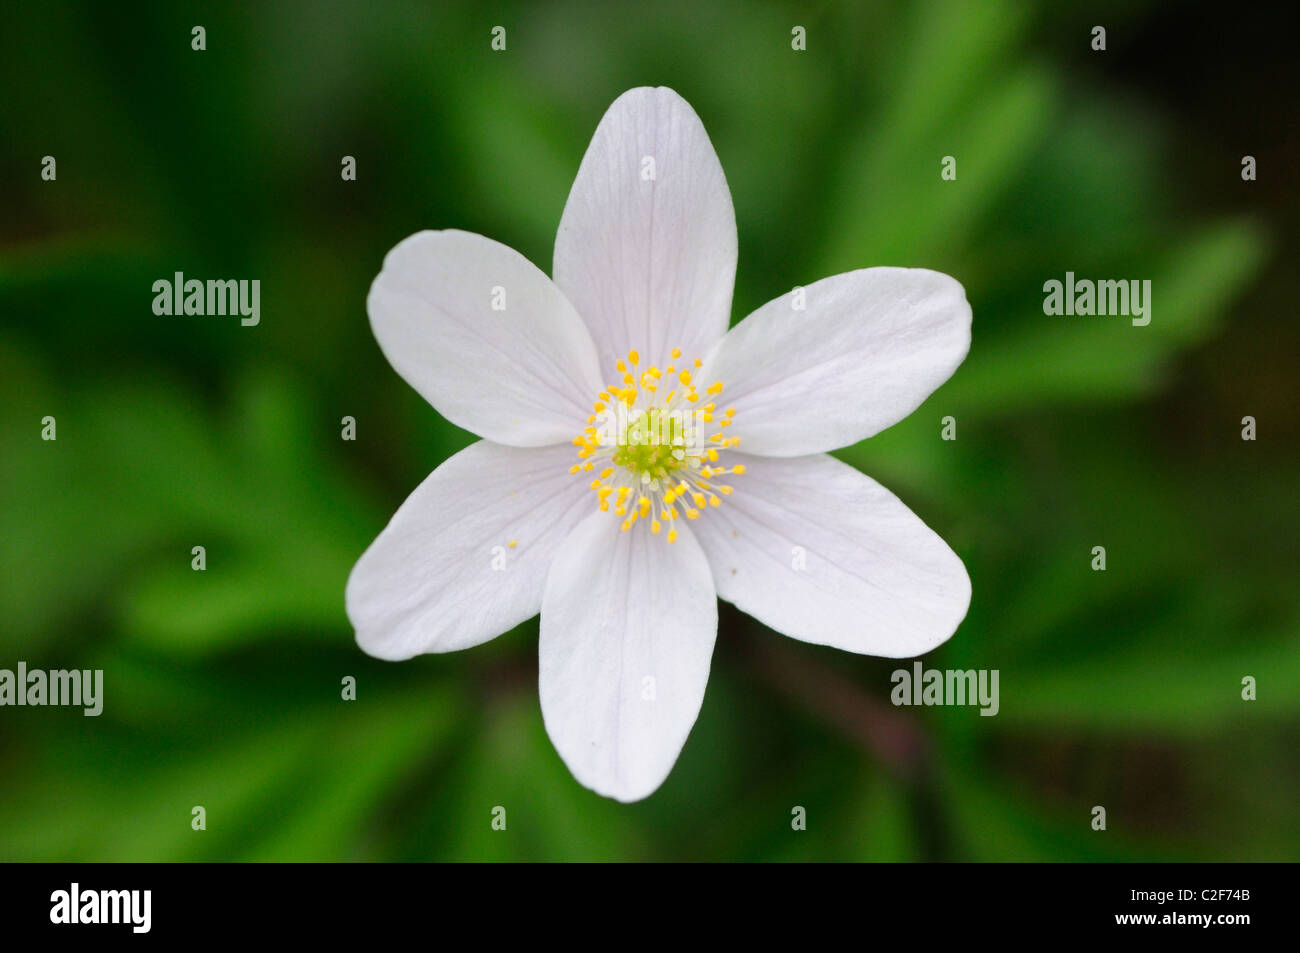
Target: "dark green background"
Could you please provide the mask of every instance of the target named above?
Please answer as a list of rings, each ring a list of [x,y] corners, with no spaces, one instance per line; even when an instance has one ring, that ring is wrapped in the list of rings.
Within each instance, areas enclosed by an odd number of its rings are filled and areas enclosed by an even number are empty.
[[[0,18],[0,666],[104,668],[106,711],[94,720],[73,709],[0,709],[0,859],[1295,859],[1300,845],[1295,353],[1296,73],[1287,25],[1240,6],[1042,3],[772,4],[691,2],[640,4],[7,4]],[[800,283],[870,264],[929,266],[959,278],[975,310],[973,351],[955,376],[906,421],[841,455],[895,491],[963,556],[975,587],[970,617],[926,665],[1000,670],[1001,714],[889,706],[890,663],[790,641],[726,608],[702,715],[669,781],[647,801],[626,807],[590,794],[571,778],[544,735],[536,695],[536,621],[475,650],[391,665],[360,654],[343,610],[343,584],[355,560],[409,491],[468,436],[443,421],[385,363],[369,331],[363,299],[387,249],[419,228],[472,229],[514,246],[549,272],[554,230],[585,146],[603,111],[627,87],[672,85],[703,117],[733,189],[740,245],[735,317]],[[1042,283],[1064,274],[1153,280],[1153,322],[1044,316]],[[151,283],[180,270],[193,277],[261,279],[263,321],[153,315]],[[1093,24],[1109,28],[1107,52],[1088,48]],[[493,25],[507,26],[508,52],[488,49]],[[190,571],[190,547],[207,546],[208,571]],[[1243,154],[1258,157],[1259,181],[1240,180]],[[939,180],[941,156],[957,156],[957,182]],[[808,51],[790,51],[792,25],[808,28]],[[340,181],[341,156],[357,157],[358,181]],[[40,181],[41,156],[57,157],[57,182]],[[1108,548],[1107,572],[1089,570],[1092,546]],[[958,440],[939,440],[939,419],[957,417]],[[58,418],[58,442],[39,439],[44,415]],[[339,440],[343,415],[358,419],[357,442]],[[342,676],[358,678],[358,700],[340,701]],[[508,831],[489,829],[494,805],[508,808]],[[207,51],[190,50],[192,25],[207,27]],[[808,809],[808,831],[790,830],[792,806]],[[191,806],[207,808],[208,830],[190,830]],[[1106,806],[1109,830],[1090,829],[1092,806]],[[1239,439],[1246,414],[1258,418],[1258,441]],[[1258,701],[1241,701],[1244,675],[1258,679]]]

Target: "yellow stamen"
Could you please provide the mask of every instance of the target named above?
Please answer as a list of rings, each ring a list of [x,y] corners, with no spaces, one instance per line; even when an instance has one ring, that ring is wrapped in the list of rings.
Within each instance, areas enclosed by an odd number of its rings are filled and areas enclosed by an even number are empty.
[[[651,523],[650,533],[674,543],[678,533],[672,526],[678,518],[697,520],[732,494],[732,487],[709,482],[725,473],[743,474],[744,466],[728,467],[719,465],[720,453],[741,442],[713,429],[730,427],[737,412],[731,406],[720,421],[713,422],[719,408],[711,396],[721,392],[723,383],[715,380],[706,390],[697,390],[692,370],[678,369],[677,363],[651,364],[641,371],[641,355],[635,348],[615,363],[622,383],[606,387],[592,404],[595,414],[588,415],[584,429],[573,441],[580,462],[571,465],[569,473],[595,473],[588,485],[595,492],[599,510],[620,516],[620,530],[629,533],[640,519]],[[676,384],[664,395],[657,393],[660,383]],[[671,348],[671,361],[680,360],[681,348]],[[618,412],[617,427],[611,426],[612,404]],[[702,359],[694,359],[694,369],[702,367]]]

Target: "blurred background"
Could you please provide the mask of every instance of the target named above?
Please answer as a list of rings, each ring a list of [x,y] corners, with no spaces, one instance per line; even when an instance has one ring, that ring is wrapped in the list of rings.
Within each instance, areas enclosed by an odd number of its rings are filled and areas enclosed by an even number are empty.
[[[8,860],[598,859],[891,860],[1293,860],[1300,856],[1300,691],[1296,377],[1297,71],[1289,13],[1182,3],[447,3],[82,4],[6,4],[0,41],[0,668],[103,668],[106,702],[98,719],[72,708],[0,709],[0,858]],[[890,662],[793,642],[724,606],[711,682],[698,723],[669,781],[649,800],[626,807],[589,793],[570,777],[543,730],[536,692],[536,620],[472,651],[386,665],[359,652],[343,609],[343,584],[355,560],[426,473],[473,438],[442,420],[385,362],[369,330],[363,299],[387,249],[423,227],[475,230],[515,247],[549,273],[555,228],[584,149],[608,103],[633,85],[671,85],[696,107],[734,192],[740,247],[735,318],[798,284],[866,265],[928,266],[959,278],[974,308],[974,348],[957,374],[905,422],[840,455],[895,491],[965,559],[975,590],[969,618],[926,667],[999,669],[1002,710],[891,707]],[[1069,270],[1082,277],[1152,279],[1153,321],[1044,316],[1042,283]],[[173,275],[261,279],[262,324],[243,329],[236,318],[154,316],[152,282]],[[958,180],[940,181],[942,156],[958,158]],[[490,830],[493,806],[508,808],[508,831]],[[192,546],[207,547],[207,571],[190,570]],[[1256,156],[1258,181],[1241,180],[1242,156]],[[507,27],[507,51],[489,49],[494,25]],[[945,415],[958,419],[958,440],[939,440]],[[1107,51],[1091,50],[1092,26],[1107,27]],[[207,808],[207,831],[191,831],[192,806]],[[39,439],[44,416],[57,418],[57,442]],[[807,808],[807,831],[791,832],[793,806]],[[342,156],[356,157],[357,181],[340,179]],[[344,415],[357,419],[356,442],[339,439]],[[1107,808],[1107,831],[1091,830],[1093,805]],[[807,51],[791,51],[793,26],[807,28]],[[40,179],[43,156],[57,158],[57,181]],[[1107,547],[1107,571],[1090,570],[1095,545]],[[191,50],[192,26],[205,26],[207,51]],[[1258,440],[1241,440],[1244,415],[1257,418]],[[356,677],[357,700],[340,700],[343,677]],[[1246,675],[1258,679],[1258,700],[1241,700]]]

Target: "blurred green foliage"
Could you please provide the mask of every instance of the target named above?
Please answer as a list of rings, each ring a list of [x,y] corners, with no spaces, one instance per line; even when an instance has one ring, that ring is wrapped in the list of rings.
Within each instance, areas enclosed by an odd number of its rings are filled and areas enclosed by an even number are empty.
[[[104,668],[107,703],[97,720],[70,709],[0,710],[0,859],[1294,859],[1300,846],[1295,458],[1278,447],[1266,392],[1196,390],[1227,335],[1281,328],[1283,316],[1241,306],[1266,281],[1277,227],[1264,213],[1200,212],[1167,160],[1172,121],[1095,65],[1056,53],[1063,32],[1085,45],[1090,20],[1056,4],[767,5],[673,2],[650,4],[145,4],[134,9],[56,2],[8,8],[0,40],[6,95],[0,102],[0,382],[0,666]],[[422,476],[472,438],[440,419],[385,363],[368,330],[363,298],[387,248],[419,228],[464,227],[513,245],[548,271],[555,226],[587,141],[605,107],[626,87],[670,84],[702,115],[732,186],[741,241],[736,317],[801,282],[876,263],[938,268],[964,282],[975,313],[974,348],[957,375],[908,420],[841,455],[894,489],[965,558],[975,586],[970,617],[927,666],[1000,669],[1002,710],[888,708],[890,663],[790,642],[728,609],[701,718],[669,782],[647,802],[620,807],[580,788],[547,742],[536,700],[535,621],[475,651],[388,666],[357,651],[343,609],[343,584],[355,559]],[[262,279],[263,324],[152,315],[152,280],[173,273]],[[1041,283],[1064,273],[1153,279],[1154,321],[1044,317]],[[853,686],[862,707],[845,725],[752,661],[773,649]],[[923,747],[918,768],[862,741],[854,722],[886,716]],[[1233,356],[1236,379],[1275,375],[1268,346]],[[1161,11],[1108,7],[1112,35]],[[1245,413],[1261,414],[1259,443],[1239,439]],[[790,51],[792,24],[808,27],[808,52]],[[507,25],[508,52],[490,52],[489,30]],[[190,547],[207,546],[208,571],[190,571]],[[58,418],[58,442],[38,439],[42,416]],[[341,156],[357,156],[358,181],[340,181]],[[1240,700],[1242,676],[1259,678],[1259,701]],[[940,417],[958,418],[957,441],[939,441]],[[939,179],[941,156],[958,157],[957,182]],[[342,415],[358,419],[356,443],[338,439]],[[1108,571],[1090,571],[1090,548],[1107,547]],[[1089,829],[1095,804],[1108,807],[1108,832]],[[792,806],[808,808],[808,831],[790,831]],[[45,154],[57,156],[57,183],[38,178]],[[508,832],[490,830],[493,806],[508,807]],[[207,51],[190,50],[191,25],[206,26]],[[359,680],[357,701],[339,700],[344,675]],[[191,831],[190,807],[202,804],[209,829]]]

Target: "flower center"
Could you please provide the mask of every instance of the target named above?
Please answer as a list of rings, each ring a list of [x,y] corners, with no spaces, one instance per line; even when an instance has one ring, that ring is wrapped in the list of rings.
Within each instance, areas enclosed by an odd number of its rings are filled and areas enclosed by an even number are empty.
[[[744,474],[744,465],[720,466],[721,454],[740,443],[740,438],[724,435],[736,415],[733,407],[718,415],[715,398],[724,388],[717,380],[700,393],[693,382],[691,368],[674,364],[681,359],[681,348],[674,348],[663,370],[654,365],[639,371],[640,355],[634,350],[616,364],[622,380],[599,394],[583,432],[573,439],[580,461],[569,469],[572,474],[597,472],[589,485],[596,495],[599,509],[623,518],[621,529],[628,532],[639,519],[649,521],[651,533],[659,536],[667,523],[666,539],[671,544],[678,536],[673,524],[681,514],[692,521],[733,492],[732,486],[717,481],[720,476]],[[703,362],[696,358],[692,366],[697,370]]]

